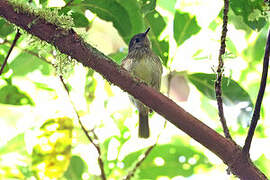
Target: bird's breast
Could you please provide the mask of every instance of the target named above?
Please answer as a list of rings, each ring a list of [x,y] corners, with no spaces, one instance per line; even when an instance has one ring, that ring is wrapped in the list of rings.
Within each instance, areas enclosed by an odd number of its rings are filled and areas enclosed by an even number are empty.
[[[137,77],[144,81],[145,82],[149,84],[152,83],[153,79],[153,73],[157,70],[156,66],[157,66],[151,57],[143,57],[143,58],[135,60],[135,62],[133,62],[133,64],[131,68],[131,72]]]

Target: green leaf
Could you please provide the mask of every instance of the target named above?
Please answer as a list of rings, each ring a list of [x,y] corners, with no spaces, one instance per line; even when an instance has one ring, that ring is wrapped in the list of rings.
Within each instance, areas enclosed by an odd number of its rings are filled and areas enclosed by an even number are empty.
[[[270,169],[269,162],[270,164],[270,159],[268,158],[263,154],[264,155],[262,155],[255,161],[254,162],[255,165],[269,178],[270,176]]]
[[[252,112],[253,104],[249,95],[238,83],[231,79],[226,77],[223,77],[222,82],[222,96],[224,104],[228,106],[237,105],[237,104],[242,102],[243,103],[241,107],[240,108],[240,113],[239,113],[237,118],[239,123],[246,126],[249,122]],[[188,78],[193,85],[203,94],[207,97],[213,100],[216,100],[215,90],[214,85],[216,78],[216,74],[195,73],[193,74],[188,75]]]
[[[176,0],[169,0],[171,1],[165,0],[157,0],[157,5],[166,10],[174,14],[175,12],[175,6]]]
[[[115,62],[120,65],[122,61],[126,56],[127,54],[127,50],[119,52],[118,52],[107,55],[115,61],[113,62]]]
[[[213,31],[217,30],[216,29],[220,24],[221,23],[217,21],[219,20],[215,19],[209,24],[208,28],[212,30]]]
[[[5,37],[10,34],[14,31],[14,26],[11,24],[7,23],[4,19],[0,18],[0,37],[6,38]]]
[[[69,166],[67,170],[64,175],[65,178],[75,180],[80,180],[82,179],[82,175],[85,170],[87,166],[86,164],[81,157],[77,156],[72,156],[70,162]]]
[[[208,98],[204,96],[202,96],[200,100],[201,104],[200,106],[202,110],[204,110],[210,118],[215,120],[216,118],[217,120],[218,114],[217,107],[210,103]]]
[[[156,179],[161,176],[165,176],[171,178],[177,176],[182,176],[187,177],[192,175],[196,173],[196,168],[201,167],[199,168],[204,170],[209,169],[212,165],[208,161],[207,157],[202,153],[198,151],[193,148],[190,148],[190,145],[183,140],[178,137],[174,137],[172,141],[168,144],[162,144],[152,149],[152,150],[145,160],[141,165],[138,172],[135,176],[139,179]],[[123,161],[125,165],[125,168],[129,168],[135,164],[138,161],[139,157],[145,150],[145,149],[130,154],[125,157]]]
[[[2,147],[0,147],[0,154],[2,155],[8,153],[18,151],[16,152],[20,151],[22,154],[27,153],[26,151],[24,137],[24,133],[20,133],[22,134],[19,134],[14,137],[10,140]]]
[[[143,15],[141,12],[141,8],[139,2],[136,0],[118,0],[116,1],[124,7],[127,12],[130,18],[133,18],[130,20],[131,24],[131,32],[129,37],[127,38],[125,38],[123,37],[126,43],[128,44],[130,39],[131,39],[133,35],[144,32],[146,30],[144,26],[144,22]]]
[[[151,29],[148,34],[152,43],[152,48],[155,53],[161,58],[162,62],[163,65],[167,66],[168,58],[168,54],[169,46],[168,41],[164,40],[159,40],[159,37],[162,32],[166,26],[166,24],[162,16],[155,10],[150,13],[148,13],[145,17],[145,23],[148,27],[152,28]]]
[[[252,102],[249,95],[238,83],[231,79],[226,77],[223,77],[222,82],[222,94],[224,103],[229,106],[238,104],[240,102],[247,102],[249,105],[253,103]],[[194,84],[197,89],[207,97],[213,100],[217,99],[216,98],[215,92],[214,85],[216,78],[216,74],[195,73],[193,74],[188,75],[188,80],[189,78],[190,82]]]
[[[0,103],[4,104],[19,105],[34,105],[34,103],[30,97],[25,93],[19,90],[16,86],[9,84],[4,86],[0,89]]]
[[[259,31],[267,22],[267,15],[264,13],[263,8],[263,0],[234,0],[230,1],[230,6],[233,11],[235,14],[236,15],[241,16],[244,23],[254,30],[255,30]]]
[[[87,103],[91,103],[94,100],[95,96],[95,92],[97,84],[97,82],[93,75],[94,73],[95,72],[91,69],[90,68],[86,76],[85,89],[85,99],[89,102]]]
[[[39,0],[39,2],[43,7],[47,7],[48,3],[48,0]]]
[[[1,68],[4,62],[5,58],[3,55],[0,55],[0,68]],[[6,64],[3,70],[3,73],[6,73],[9,69],[9,68],[8,64]]]
[[[80,2],[84,0],[63,0],[66,2],[64,3],[68,3],[72,2],[72,4],[77,4],[82,3]]]
[[[43,90],[50,91],[56,91],[52,88],[51,88],[46,84],[38,82],[33,82],[36,87]]]
[[[145,14],[146,14],[154,10],[155,10],[156,4],[156,0],[141,0],[139,1],[141,4],[141,12]]]
[[[200,30],[201,29],[198,25],[197,22],[196,17],[190,17],[192,16],[188,13],[180,12],[181,11],[176,11],[174,17],[174,38],[178,46],[179,46],[182,44],[193,35],[197,34]]]
[[[54,179],[52,178],[58,179],[63,176],[64,173],[67,169],[70,163],[72,137],[73,123],[73,119],[66,117],[57,117],[59,118],[45,120],[45,123],[42,124],[36,137],[37,141],[35,141],[32,152],[32,167],[31,165],[32,170],[36,175],[38,179]],[[45,168],[40,169],[40,166],[42,166]]]
[[[128,13],[124,7],[119,3],[115,0],[89,0],[85,0],[78,4],[73,4],[70,6],[75,6],[79,7],[82,11],[83,12],[87,9],[94,13],[100,18],[107,21],[111,21],[112,22],[114,27],[115,27],[126,42],[128,41],[130,36],[131,36],[132,29],[131,24],[132,26],[131,20]]]
[[[244,59],[245,59],[252,64],[249,65],[254,66],[255,64],[253,63],[257,63],[256,64],[261,62],[263,58],[264,54],[265,46],[266,46],[268,30],[267,28],[263,28],[263,29],[259,34],[256,39],[255,42],[251,43],[249,43],[247,48],[243,50]]]
[[[230,38],[227,38],[226,41],[226,46],[227,48],[233,55],[237,55],[237,51],[236,47],[233,42]]]
[[[84,16],[84,14],[76,12],[72,12],[71,16],[73,19],[73,20],[75,27],[88,27],[90,23],[89,23],[88,19]]]
[[[13,71],[13,75],[18,76],[23,76],[30,72],[32,72],[35,70],[39,70],[45,75],[49,75],[51,67],[51,65],[43,61],[39,58],[30,54],[26,53],[27,52],[22,52],[11,62],[9,66]]]

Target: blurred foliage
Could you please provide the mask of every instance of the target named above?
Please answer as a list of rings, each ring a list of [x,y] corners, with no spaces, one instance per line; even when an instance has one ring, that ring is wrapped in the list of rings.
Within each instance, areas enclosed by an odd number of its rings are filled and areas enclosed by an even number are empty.
[[[193,35],[199,32],[201,28],[197,25],[195,16],[194,18],[190,17],[189,13],[183,13],[177,10],[174,16],[174,37],[177,44],[179,46],[184,43],[184,41],[188,39]]]
[[[161,176],[166,176],[170,178],[177,176],[190,177],[188,176],[194,175],[197,168],[204,169],[208,169],[213,166],[208,162],[208,158],[203,153],[198,151],[191,147],[182,139],[178,137],[173,137],[171,142],[167,144],[161,144],[157,147],[153,149],[147,158],[144,162],[140,167],[140,171],[136,175],[136,179],[155,179]],[[142,149],[142,150],[132,153],[127,156],[123,159],[124,164],[127,169],[134,164],[134,162],[138,161],[139,157],[146,149]]]
[[[101,148],[100,156],[78,126],[69,115],[74,113],[54,69],[58,58],[64,61],[69,57],[62,57],[55,48],[23,33],[11,55],[0,79],[0,111],[1,115],[0,162],[0,179],[70,179],[74,180],[87,179],[99,179],[100,172],[97,159],[99,155],[104,163],[104,169],[108,179],[121,179],[134,168],[135,164],[142,158],[151,144],[156,143],[157,134],[152,131],[161,131],[151,127],[151,140],[141,140],[136,137],[137,129],[137,115],[122,101],[124,96],[120,90],[107,82],[91,69],[83,67],[77,64],[68,70],[67,85],[70,92],[70,98],[87,129],[91,130],[89,134]],[[74,24],[74,30],[95,45],[95,40],[100,35],[104,41],[100,48],[112,47],[107,55],[115,62],[120,65],[122,60],[127,54],[127,44],[134,34],[144,32],[149,26],[151,29],[148,36],[151,41],[153,50],[161,59],[165,70],[163,75],[167,77],[171,70],[181,74],[186,79],[185,86],[196,86],[190,93],[192,103],[184,107],[202,120],[205,114],[209,119],[204,121],[207,125],[213,119],[216,132],[223,133],[218,118],[215,97],[214,84],[216,76],[208,68],[218,60],[214,54],[218,54],[219,43],[223,12],[221,7],[216,6],[217,12],[213,17],[198,13],[205,8],[204,3],[195,3],[187,1],[163,0],[73,0],[56,1],[40,0],[35,1],[21,0],[33,8],[40,8],[56,11],[59,15],[72,17]],[[236,121],[228,120],[229,127],[233,137],[237,139],[243,139],[246,135],[259,85],[260,74],[269,24],[269,3],[262,0],[230,0],[228,33],[226,47],[224,77],[222,83],[223,97],[225,108],[230,108],[228,115],[232,115],[231,110],[239,112],[235,116]],[[191,142],[189,137],[182,135],[176,130],[169,126],[161,134],[161,139],[138,168],[133,179],[157,179],[163,177],[171,178],[176,177],[192,177],[200,179],[208,178],[211,170],[220,171],[223,178],[225,169],[218,164],[197,144]],[[0,64],[2,65],[15,35],[15,26],[7,22],[4,18],[0,18]],[[269,153],[266,148],[254,147],[260,151],[260,156],[254,160],[256,165],[269,177]],[[268,133],[269,123],[263,121],[257,127],[255,135],[265,146],[269,147]],[[266,107],[262,107],[262,120],[270,117]],[[227,71],[232,70],[226,65],[231,63],[239,68],[228,75]],[[157,118],[154,123],[161,127],[162,122]],[[270,98],[267,90],[265,100]],[[119,39],[107,38],[116,35]],[[122,43],[116,44],[121,37]],[[60,112],[65,115],[56,116]],[[155,113],[150,119],[156,118]],[[209,8],[209,14],[214,10]],[[175,88],[174,92],[181,92]],[[201,22],[208,19],[207,23]],[[213,2],[205,1],[205,4]],[[178,52],[183,53],[179,57]]]
[[[0,103],[4,104],[17,105],[34,105],[34,103],[31,98],[26,93],[22,92],[19,88],[12,84],[12,79],[3,79],[6,81],[6,85],[2,86],[0,89],[0,94],[1,100],[0,98]]]
[[[231,106],[235,105],[241,102],[247,102],[247,106],[253,106],[250,98],[248,93],[236,82],[230,78],[224,77],[222,83],[222,90],[223,100],[226,105]],[[197,89],[207,97],[214,100],[216,95],[215,94],[214,84],[216,79],[216,74],[196,73],[188,75],[189,80],[195,85]]]
[[[66,170],[70,162],[69,162],[71,154],[72,133],[73,125],[73,119],[68,118],[64,116],[63,118],[49,119],[40,127],[40,131],[37,137],[37,144],[34,145],[32,152],[32,168],[33,172],[37,177],[39,179],[45,179],[49,178],[50,179],[57,178],[61,177]]]
[[[254,30],[260,30],[263,28],[267,21],[267,14],[264,10],[263,7],[264,1],[262,0],[231,0],[230,4],[232,9],[235,14],[242,17],[244,23]]]

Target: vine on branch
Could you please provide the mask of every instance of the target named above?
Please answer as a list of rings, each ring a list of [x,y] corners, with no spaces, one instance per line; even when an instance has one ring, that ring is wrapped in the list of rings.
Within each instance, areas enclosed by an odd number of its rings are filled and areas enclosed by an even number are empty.
[[[231,139],[232,139],[231,135],[230,135],[229,131],[224,114],[223,106],[222,93],[222,84],[223,68],[224,64],[223,60],[223,56],[225,53],[226,45],[225,41],[226,41],[227,28],[228,20],[229,0],[224,0],[224,1],[223,22],[221,40],[221,43],[219,53],[218,61],[219,63],[217,71],[217,77],[215,83],[215,89],[217,102],[219,115],[220,119],[223,129],[224,133],[226,138]]]

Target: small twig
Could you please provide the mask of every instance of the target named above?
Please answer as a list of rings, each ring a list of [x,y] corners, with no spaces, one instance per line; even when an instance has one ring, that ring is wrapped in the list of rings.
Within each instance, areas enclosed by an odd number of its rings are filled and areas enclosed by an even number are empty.
[[[150,153],[152,150],[157,144],[160,136],[162,132],[162,131],[161,131],[158,136],[156,141],[155,144],[154,144],[147,149],[143,155],[143,157],[136,163],[134,167],[127,175],[127,176],[124,177],[123,180],[129,180],[134,176],[136,171],[141,165]],[[168,85],[167,94],[169,98],[170,85],[172,76],[171,70],[168,76]],[[164,123],[164,128],[163,130],[166,128],[167,122],[166,120]]]
[[[266,86],[267,81],[267,77],[269,64],[270,46],[270,29],[268,35],[268,36],[266,44],[264,59],[263,64],[263,70],[261,80],[260,87],[257,98],[255,107],[252,118],[250,127],[245,142],[243,149],[243,153],[246,155],[248,155],[250,148],[251,143],[258,121],[260,117],[260,111],[263,98]]]
[[[155,144],[154,144],[147,149],[143,155],[143,157],[136,163],[134,167],[127,175],[127,176],[124,177],[123,180],[130,180],[134,175],[136,171],[147,157],[155,146],[157,145],[158,141],[159,138],[162,132],[162,131],[161,131],[158,136],[156,141]],[[168,83],[167,96],[169,97],[170,88],[172,76],[172,73],[171,70],[168,76]],[[164,126],[163,131],[166,128],[167,122],[167,121],[164,122]]]
[[[41,56],[37,53],[30,50],[24,49],[21,48],[17,46],[18,47],[13,47],[18,49],[19,49],[19,50],[31,55],[32,55],[45,62],[55,67],[55,65],[51,62],[46,59],[46,58]],[[11,46],[12,43],[10,41],[6,40],[2,43],[0,44],[10,44]]]
[[[16,35],[14,39],[7,55],[1,67],[0,71],[0,75],[1,75],[3,71],[5,66],[6,66],[8,58],[9,58],[9,56],[11,53],[13,49],[16,44],[17,41],[21,35],[21,33],[19,31],[18,29]]]
[[[134,167],[127,175],[127,176],[124,177],[123,180],[129,180],[134,176],[136,171],[148,156],[153,149],[157,144],[160,136],[162,133],[162,131],[158,134],[156,141],[155,144],[154,144],[147,149],[143,155],[143,157],[136,163]],[[164,130],[167,124],[167,122],[166,120],[164,124],[164,128],[163,131]]]
[[[104,169],[104,165],[103,161],[101,157],[101,149],[99,145],[95,143],[93,139],[91,138],[89,134],[88,135],[89,130],[86,129],[82,123],[79,115],[76,109],[74,104],[71,100],[70,98],[70,94],[68,89],[64,81],[62,76],[59,76],[62,84],[64,87],[69,97],[70,102],[72,105],[77,117],[79,123],[83,131],[87,137],[88,139],[93,145],[97,151],[98,153],[98,162],[101,172],[101,176],[102,180],[106,180],[105,170]],[[95,138],[97,138],[97,137],[94,131],[91,131],[94,135]]]
[[[136,171],[148,156],[152,150],[157,144],[156,142],[155,144],[154,144],[147,149],[143,155],[143,157],[136,163],[134,168],[129,172],[127,176],[122,179],[125,180],[130,180],[134,175]]]
[[[71,0],[67,3],[66,4],[64,7],[66,7],[70,5],[71,5],[71,2],[72,4],[74,0]]]
[[[218,59],[219,63],[217,71],[217,78],[215,82],[216,99],[217,99],[218,110],[220,119],[223,129],[224,133],[226,138],[231,139],[232,139],[231,134],[230,136],[229,130],[227,126],[226,121],[224,114],[223,108],[222,91],[222,86],[221,88],[222,83],[223,69],[224,64],[222,55],[223,56],[225,52],[226,45],[225,41],[226,41],[227,28],[228,18],[229,2],[229,0],[224,0],[224,4],[223,21],[222,31],[221,40],[221,44],[219,52],[219,56]]]

